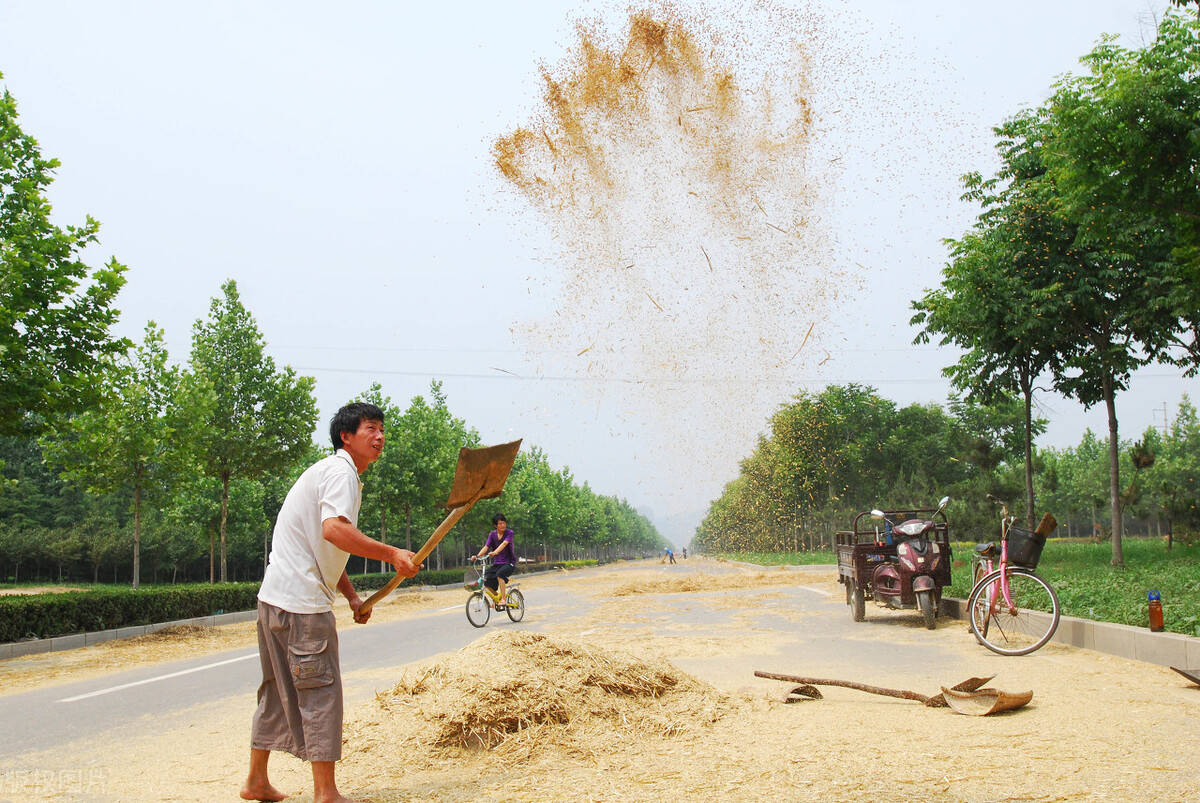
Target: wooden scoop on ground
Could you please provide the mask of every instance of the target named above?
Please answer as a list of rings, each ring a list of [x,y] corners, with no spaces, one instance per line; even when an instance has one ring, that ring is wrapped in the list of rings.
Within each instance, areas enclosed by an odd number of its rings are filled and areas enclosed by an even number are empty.
[[[1011,693],[983,687],[996,676],[970,678],[949,688],[943,686],[940,694],[928,696],[913,691],[886,688],[850,681],[810,678],[758,671],[754,671],[755,676],[803,684],[789,691],[789,703],[794,698],[821,699],[821,694],[815,687],[819,685],[839,686],[881,695],[917,701],[928,707],[949,707],[958,713],[977,716],[982,716],[1020,708],[1032,700],[1033,692]]]
[[[448,532],[479,500],[498,497],[502,492],[520,447],[521,439],[506,444],[476,449],[461,448],[453,483],[446,506],[450,512],[413,558],[413,563],[420,566]],[[398,573],[383,587],[371,595],[360,607],[357,614],[362,617],[381,599],[389,594],[404,580]]]

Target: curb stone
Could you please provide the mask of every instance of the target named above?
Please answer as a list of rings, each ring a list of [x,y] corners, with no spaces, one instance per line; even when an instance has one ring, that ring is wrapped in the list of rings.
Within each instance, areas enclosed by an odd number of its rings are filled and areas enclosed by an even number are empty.
[[[1200,667],[1200,638],[1172,632],[1152,632],[1146,628],[1091,620],[1063,615],[1050,642],[1082,648],[1162,666]],[[943,596],[939,609],[940,613],[963,621],[967,621],[965,600]],[[802,570],[817,569],[836,572],[836,564],[814,566],[798,566],[793,568]],[[766,569],[773,568],[756,564],[724,561],[736,565]]]

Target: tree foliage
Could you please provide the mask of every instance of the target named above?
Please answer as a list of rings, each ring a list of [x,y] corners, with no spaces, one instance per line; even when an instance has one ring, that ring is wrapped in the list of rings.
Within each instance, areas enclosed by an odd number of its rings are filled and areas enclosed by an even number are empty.
[[[703,550],[792,551],[832,542],[832,532],[846,527],[855,513],[877,507],[932,507],[943,494],[983,497],[965,492],[978,486],[996,489],[991,479],[1011,455],[1013,422],[1004,410],[990,410],[965,399],[954,402],[957,416],[933,405],[910,405],[902,409],[870,388],[852,384],[828,387],[819,394],[802,392],[773,415],[754,452],[742,462],[739,474],[712,504],[696,535],[696,545]],[[955,511],[963,511],[966,503],[958,502]]]
[[[6,89],[0,95],[0,435],[39,429],[59,418],[86,408],[94,399],[92,379],[100,359],[121,353],[127,344],[111,337],[109,330],[119,316],[113,302],[124,281],[125,267],[112,258],[101,268],[87,266],[80,253],[96,241],[100,224],[89,216],[83,224],[63,228],[53,223],[46,193],[59,162],[43,156],[35,139],[20,129],[16,101]]]
[[[133,588],[139,586],[143,504],[148,495],[165,497],[170,490],[169,451],[174,430],[169,418],[178,383],[178,371],[169,365],[161,328],[149,321],[141,345],[109,363],[100,375],[99,404],[69,420],[55,436],[43,440],[48,457],[60,467],[64,478],[77,483],[92,493],[102,494],[124,489],[132,498],[133,530]]]
[[[970,196],[984,207],[973,232],[953,244],[953,259],[941,288],[917,302],[914,323],[925,326],[920,338],[935,333],[967,350],[963,358],[946,372],[962,387],[984,392],[1006,387],[1021,390],[1029,410],[1034,379],[1048,372],[1057,391],[1089,407],[1103,403],[1108,419],[1109,498],[1114,566],[1123,565],[1121,505],[1128,499],[1128,487],[1123,485],[1116,400],[1138,368],[1154,362],[1180,364],[1190,375],[1200,368],[1200,190],[1195,174],[1200,166],[1200,29],[1195,20],[1172,13],[1162,19],[1155,42],[1139,50],[1124,49],[1107,37],[1082,60],[1090,72],[1062,79],[1044,107],[1021,112],[997,130],[1003,166],[994,179],[968,178]],[[1033,456],[1030,442],[1026,449],[1026,507],[1032,514]],[[1017,314],[1001,314],[1006,305]]]
[[[203,473],[221,483],[221,517],[218,531],[220,550],[220,582],[227,581],[227,522],[230,482],[236,477],[257,481],[271,472],[285,471],[299,455],[306,454],[317,418],[313,379],[297,375],[289,366],[278,371],[272,358],[265,353],[263,339],[252,316],[242,303],[234,280],[223,284],[221,297],[212,299],[208,318],[194,323],[190,372],[184,376],[185,389],[198,409],[180,417],[189,424],[182,432]]]

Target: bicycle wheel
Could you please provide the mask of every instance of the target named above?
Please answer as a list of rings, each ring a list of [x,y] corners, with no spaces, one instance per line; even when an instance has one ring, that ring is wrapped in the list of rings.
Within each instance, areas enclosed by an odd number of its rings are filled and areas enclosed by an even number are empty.
[[[478,628],[485,626],[490,618],[490,607],[482,592],[476,591],[468,597],[465,608],[467,617],[471,624]]]
[[[509,618],[514,622],[519,622],[523,618],[525,611],[525,604],[522,592],[516,589],[512,589],[506,596],[505,608]]]
[[[1010,567],[1006,570],[1010,597],[1013,604],[1011,608],[1006,604],[1000,585],[1002,570],[996,570],[986,575],[973,589],[967,602],[972,630],[983,645],[1000,655],[1026,655],[1038,649],[1050,640],[1058,625],[1060,617],[1059,601],[1053,588],[1041,578],[1027,569]],[[995,601],[991,602],[993,586]]]
[[[974,634],[978,643],[982,645],[984,642],[979,633],[986,635],[990,620],[986,615],[987,605],[985,604],[978,608],[969,606],[970,618],[969,630]],[[974,566],[971,590],[977,588],[985,575],[989,573],[982,561],[976,561]],[[983,598],[986,602],[991,596],[986,594]],[[974,616],[977,609],[980,615],[978,619]]]

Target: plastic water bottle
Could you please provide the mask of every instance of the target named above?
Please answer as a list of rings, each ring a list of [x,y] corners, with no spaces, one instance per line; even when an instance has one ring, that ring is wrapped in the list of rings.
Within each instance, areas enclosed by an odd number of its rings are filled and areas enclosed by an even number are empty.
[[[1163,611],[1159,592],[1155,590],[1148,591],[1148,605],[1149,629],[1154,632],[1158,632],[1163,630]]]

